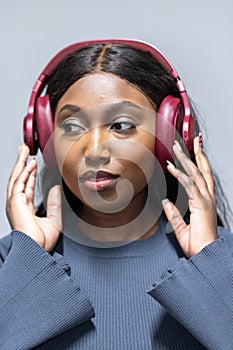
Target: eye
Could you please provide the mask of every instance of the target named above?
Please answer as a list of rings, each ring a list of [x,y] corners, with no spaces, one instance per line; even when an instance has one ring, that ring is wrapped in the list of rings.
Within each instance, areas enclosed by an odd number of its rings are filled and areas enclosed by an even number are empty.
[[[67,122],[69,121],[62,123],[59,127],[64,130],[64,133],[68,135],[79,135],[81,133],[85,132],[85,128],[75,122]]]
[[[134,124],[129,122],[125,122],[121,121],[123,122],[115,122],[115,123],[111,125],[110,129],[118,132],[123,131],[121,132],[128,131],[135,128],[137,126]]]

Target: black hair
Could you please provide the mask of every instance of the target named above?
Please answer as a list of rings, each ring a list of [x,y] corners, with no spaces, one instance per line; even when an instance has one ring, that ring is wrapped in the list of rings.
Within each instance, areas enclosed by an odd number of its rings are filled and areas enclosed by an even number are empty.
[[[92,73],[99,72],[111,73],[121,78],[138,89],[145,95],[157,111],[163,99],[168,95],[179,97],[180,95],[175,83],[174,79],[164,66],[154,59],[149,52],[142,51],[128,45],[122,44],[112,43],[110,44],[94,44],[83,48],[74,52],[63,59],[58,65],[52,74],[48,83],[47,92],[49,94],[52,112],[55,113],[58,102],[69,87],[78,80]],[[174,202],[176,201],[179,186],[176,179],[167,172],[166,174],[167,190],[167,197]],[[217,179],[216,184],[219,187],[217,193],[221,199],[221,206],[219,214],[226,223],[226,206],[223,205],[227,202],[223,194],[222,189]],[[72,203],[76,200],[71,192],[63,182],[64,191]],[[45,178],[50,170],[46,169],[44,174]],[[185,197],[185,190],[183,194]]]
[[[95,44],[81,49],[71,54],[62,61],[52,75],[48,87],[47,92],[50,96],[51,108],[54,113],[59,100],[65,92],[74,82],[87,75],[99,71],[107,73],[111,73],[123,79],[137,88],[146,95],[148,99],[152,102],[156,109],[168,94],[179,97],[179,93],[172,77],[163,66],[152,57],[150,53],[139,50],[127,45],[119,44]]]

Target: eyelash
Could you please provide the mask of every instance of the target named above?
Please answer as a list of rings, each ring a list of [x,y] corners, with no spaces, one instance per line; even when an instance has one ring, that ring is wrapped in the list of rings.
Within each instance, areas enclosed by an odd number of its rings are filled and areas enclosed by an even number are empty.
[[[61,124],[59,127],[64,130],[65,134],[72,135],[76,135],[81,133],[85,131],[86,130],[82,127],[74,123],[68,122],[64,122],[66,123]],[[72,127],[78,129],[80,130],[78,131],[72,131],[70,130]]]
[[[120,122],[115,122],[109,125],[111,130],[118,133],[126,133],[131,131],[136,128],[136,124],[130,122],[122,121],[118,121]],[[70,122],[63,122],[59,127],[65,131],[63,132],[67,135],[78,135],[86,131],[83,127],[74,123]],[[74,128],[76,128],[76,131],[71,131],[72,126]],[[123,124],[125,126],[122,128]]]
[[[137,126],[133,123],[127,122],[119,121],[121,122],[116,122],[111,125],[110,129],[112,130],[114,127],[115,125],[115,127],[117,126],[124,125],[128,127],[121,129],[116,128],[114,131],[119,132],[128,132],[128,131],[133,129]]]

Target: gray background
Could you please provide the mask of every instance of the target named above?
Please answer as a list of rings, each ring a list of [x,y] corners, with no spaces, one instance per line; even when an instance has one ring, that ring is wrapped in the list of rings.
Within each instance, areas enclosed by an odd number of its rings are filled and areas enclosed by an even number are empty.
[[[215,168],[219,174],[232,207],[233,207],[233,187],[230,182],[233,177],[232,155],[233,151],[233,140],[232,136],[233,118],[232,82],[233,74],[233,4],[232,0],[215,1],[211,0],[195,0],[191,1],[183,0],[117,0],[113,1],[43,0],[39,1],[25,0],[0,0],[0,33],[1,51],[0,58],[1,96],[1,145],[0,158],[1,170],[0,193],[0,236],[7,234],[9,229],[5,213],[5,195],[8,178],[17,154],[17,148],[22,142],[22,122],[27,110],[28,102],[33,84],[45,65],[56,52],[67,45],[80,40],[107,37],[129,37],[147,41],[155,45],[166,55],[176,68],[185,84],[188,91],[205,120],[206,130],[204,134],[205,147]]]

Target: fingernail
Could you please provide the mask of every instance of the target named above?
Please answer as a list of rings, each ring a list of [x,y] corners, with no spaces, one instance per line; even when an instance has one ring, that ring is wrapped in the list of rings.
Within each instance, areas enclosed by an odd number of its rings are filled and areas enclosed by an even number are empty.
[[[168,160],[166,160],[168,166],[170,166],[170,167],[175,169],[175,167],[173,163]]]
[[[199,145],[202,146],[203,144],[203,139],[202,134],[203,133],[199,132],[199,137],[198,135],[199,141]]]
[[[175,146],[177,150],[182,151],[182,149],[178,141],[176,139],[174,142],[174,146]]]
[[[169,202],[169,199],[166,198],[162,200],[162,203],[163,205]]]

